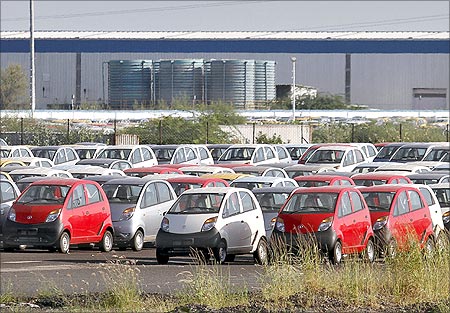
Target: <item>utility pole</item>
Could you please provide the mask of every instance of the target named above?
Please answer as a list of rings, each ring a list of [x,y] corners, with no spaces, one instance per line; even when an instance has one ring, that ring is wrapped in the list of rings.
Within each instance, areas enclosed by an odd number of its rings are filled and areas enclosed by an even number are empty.
[[[30,0],[30,95],[31,113],[32,119],[34,116],[36,102],[35,104],[35,57],[34,34],[34,0]]]
[[[295,122],[296,96],[296,57],[292,56],[294,57],[291,57],[292,65],[292,122]]]

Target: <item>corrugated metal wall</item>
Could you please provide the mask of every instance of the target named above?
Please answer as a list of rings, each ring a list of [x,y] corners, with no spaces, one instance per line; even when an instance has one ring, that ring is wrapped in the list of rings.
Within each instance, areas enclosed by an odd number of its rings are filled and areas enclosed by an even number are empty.
[[[388,109],[412,109],[412,88],[447,88],[447,109],[449,104],[449,54],[352,54],[351,59],[352,76],[351,81],[351,97],[352,103],[367,105],[373,108]],[[316,87],[321,92],[344,95],[345,89],[345,54],[288,54],[258,53],[254,54],[244,53],[82,53],[81,102],[99,102],[108,97],[106,90],[107,82],[102,79],[102,64],[110,60],[145,59],[155,60],[164,59],[241,59],[272,60],[276,62],[276,84],[292,84],[292,63],[290,59],[293,55],[297,57],[296,70],[296,80],[298,84]],[[75,93],[75,83],[76,55],[72,53],[37,53],[36,58],[36,100],[38,109],[47,108],[47,104],[52,104],[58,102],[70,103],[71,95]],[[2,69],[11,63],[20,63],[25,69],[29,68],[29,54],[17,53],[1,53],[1,60]],[[46,96],[42,96],[42,87],[46,87]]]

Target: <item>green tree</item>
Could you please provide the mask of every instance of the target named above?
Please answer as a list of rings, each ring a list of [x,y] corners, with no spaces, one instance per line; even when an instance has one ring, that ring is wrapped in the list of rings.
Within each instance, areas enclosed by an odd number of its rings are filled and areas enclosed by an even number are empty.
[[[256,143],[261,144],[282,144],[283,142],[280,135],[273,134],[272,137],[269,137],[265,134],[260,131],[256,137]]]
[[[28,82],[25,74],[21,66],[17,64],[12,64],[5,68],[1,70],[0,98],[0,108],[5,109],[12,109],[24,104],[26,102],[24,98],[26,95]]]

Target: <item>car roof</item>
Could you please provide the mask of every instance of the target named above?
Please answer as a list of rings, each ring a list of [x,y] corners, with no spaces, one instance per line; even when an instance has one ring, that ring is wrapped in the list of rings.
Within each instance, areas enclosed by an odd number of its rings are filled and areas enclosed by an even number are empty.
[[[288,192],[289,193],[298,188],[300,187],[288,186],[280,186],[278,187],[264,187],[252,189],[252,191],[254,194],[265,193],[284,193]]]
[[[33,182],[32,185],[45,185],[50,183],[53,185],[72,185],[81,182],[86,181],[84,180],[73,178],[64,178],[54,177],[50,177],[45,179],[44,179]]]
[[[400,178],[408,177],[409,175],[404,174],[406,175],[399,174],[395,172],[385,171],[387,172],[377,172],[361,173],[355,174],[350,177],[354,180],[363,179],[376,179],[374,180],[381,179]]]
[[[420,173],[408,174],[407,177],[409,177],[411,179],[427,179],[440,178],[450,176],[450,173],[448,173],[436,171],[437,172],[424,173]]]
[[[330,174],[331,175],[315,175],[299,176],[295,177],[294,180],[299,181],[330,181],[340,179],[342,179],[347,181],[351,181],[352,179],[346,176]]]
[[[346,190],[358,190],[360,189],[355,186],[351,185],[352,186],[344,185],[336,185],[338,186],[333,185],[331,186],[320,186],[318,187],[296,188],[293,194],[296,193],[317,193],[322,192],[339,193]]]
[[[384,185],[365,186],[361,186],[357,188],[363,193],[366,192],[396,192],[400,190],[402,190],[406,188],[410,188],[417,189],[413,184],[382,184]]]
[[[237,191],[243,191],[248,193],[252,193],[251,191],[245,188],[231,187],[206,187],[204,188],[192,188],[187,190],[183,192],[183,194],[187,194],[206,193],[204,194],[213,193],[227,193]]]
[[[255,176],[248,176],[244,177],[240,177],[235,179],[234,182],[266,182],[285,181],[292,181],[293,179],[281,177]]]
[[[124,177],[119,177],[108,180],[105,184],[116,184],[135,185],[143,185],[148,181],[138,177],[122,176]]]

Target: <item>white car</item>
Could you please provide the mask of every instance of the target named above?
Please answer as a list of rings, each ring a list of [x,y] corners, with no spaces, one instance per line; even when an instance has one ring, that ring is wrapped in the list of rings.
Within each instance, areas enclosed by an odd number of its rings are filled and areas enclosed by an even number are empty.
[[[8,173],[15,182],[16,182],[21,179],[27,177],[39,176],[44,177],[52,177],[69,178],[73,178],[72,174],[67,171],[53,168],[35,167],[29,167],[31,168],[25,167],[27,168],[20,169],[16,169]]]
[[[408,163],[386,162],[374,170],[374,172],[383,172],[387,171],[392,172],[402,172],[407,174],[411,174],[416,173],[414,174],[425,173],[430,173],[431,171],[428,167],[420,165]]]
[[[10,209],[13,203],[17,198],[20,194],[20,190],[18,188],[15,183],[8,180],[1,179],[0,182],[0,242],[4,241],[3,240],[3,224],[9,214]]]
[[[206,165],[200,165],[198,166],[191,166],[181,167],[178,169],[184,173],[184,174],[196,176],[201,176],[206,174],[227,173],[235,173],[234,169],[229,168],[216,166]]]
[[[207,147],[206,145],[198,144],[192,144],[193,148],[197,151],[197,153],[200,158],[200,165],[212,165],[215,163],[212,155],[210,151]]]
[[[201,159],[197,149],[196,149],[191,145],[184,145],[152,145],[151,147],[155,154],[159,164],[188,164],[201,165]]]
[[[22,157],[33,157],[33,154],[29,147],[21,145],[17,145],[19,146],[0,146],[0,158],[5,159],[3,158]]]
[[[54,165],[53,161],[47,158],[35,157],[13,157],[15,158],[10,158],[7,160],[15,160],[23,162],[26,166],[30,166],[45,167],[50,168],[54,166]]]
[[[261,165],[273,163],[279,163],[278,154],[273,146],[266,144],[237,144],[229,147],[219,158],[216,163],[220,164],[227,163],[246,164],[257,165]]]
[[[55,165],[67,164],[71,165],[72,164],[76,164],[80,159],[78,155],[75,150],[71,147],[59,146],[38,146],[40,147],[35,147],[31,149],[35,157],[47,158],[51,160]]]
[[[307,165],[320,165],[327,166],[332,165],[337,171],[341,171],[350,172],[359,164],[368,162],[363,152],[358,147],[350,146],[341,146],[337,145],[335,146],[324,146],[320,147],[314,151],[304,164]]]
[[[252,254],[258,263],[267,263],[268,259],[267,241],[262,210],[254,194],[247,189],[228,187],[209,187],[207,188],[190,189],[182,193],[164,217],[161,223],[161,227],[156,238],[156,256],[158,264],[166,264],[171,256],[192,254],[192,249],[200,251],[202,256],[208,261],[211,251],[219,264],[234,260],[234,256],[240,254]]]
[[[231,187],[245,188],[246,189],[252,190],[256,188],[269,187],[299,187],[298,183],[294,179],[282,177],[258,176],[247,176],[245,177],[240,177],[232,181],[230,184]]]
[[[158,165],[158,162],[154,152],[151,148],[145,145],[118,145],[114,146],[107,146],[94,158],[99,159],[105,158],[112,159],[126,160],[131,163],[133,167],[148,167]]]

